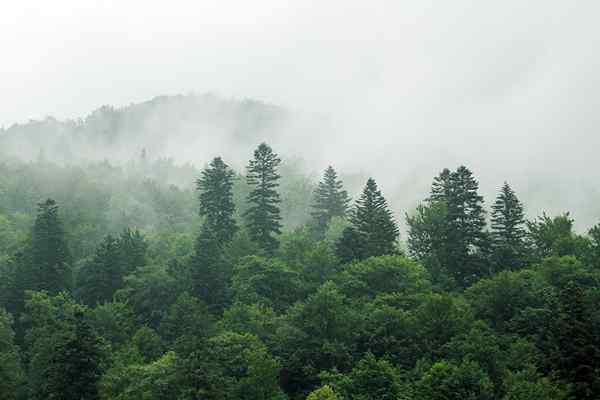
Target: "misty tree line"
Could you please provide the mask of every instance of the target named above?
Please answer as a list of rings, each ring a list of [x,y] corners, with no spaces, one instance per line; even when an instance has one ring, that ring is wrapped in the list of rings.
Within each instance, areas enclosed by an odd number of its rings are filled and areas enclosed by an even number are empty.
[[[29,195],[27,187],[0,185],[0,355],[0,398],[5,399],[418,399],[504,399],[597,399],[600,395],[600,224],[584,235],[576,234],[569,213],[527,220],[516,192],[505,182],[490,210],[490,226],[476,180],[469,168],[445,169],[434,179],[429,196],[407,218],[406,250],[399,245],[399,229],[387,202],[374,179],[370,178],[353,204],[335,170],[328,166],[314,191],[301,190],[294,195],[312,198],[310,220],[290,231],[283,230],[280,159],[265,142],[257,147],[246,169],[247,192],[236,190],[238,176],[219,156],[210,162],[196,181],[198,224],[177,213],[183,197],[174,186],[167,189],[131,178],[121,190],[145,190],[164,220],[150,236],[130,225],[104,237],[92,248],[80,239],[96,231],[98,188],[78,179],[79,192],[67,196],[85,198],[86,206],[65,221],[69,205],[60,205],[53,198],[40,202],[27,235],[18,226],[27,226],[27,213],[14,211]],[[105,165],[88,173],[113,178],[115,171]],[[181,225],[193,231],[193,240],[177,231]],[[130,214],[113,217],[129,221]],[[144,213],[144,202],[134,207]],[[33,176],[44,181],[43,171]]]

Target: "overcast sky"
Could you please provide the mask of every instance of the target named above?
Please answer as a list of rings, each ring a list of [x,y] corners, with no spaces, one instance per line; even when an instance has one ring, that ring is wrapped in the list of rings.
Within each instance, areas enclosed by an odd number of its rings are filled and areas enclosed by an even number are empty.
[[[228,97],[251,97],[305,111],[330,113],[336,125],[336,144],[347,146],[331,157],[342,165],[364,159],[366,163],[376,161],[379,170],[402,170],[404,180],[427,159],[440,160],[428,174],[449,160],[467,164],[495,188],[506,178],[524,187],[527,174],[543,172],[541,181],[600,182],[600,164],[598,160],[600,110],[600,1],[539,0],[341,1],[149,1],[19,0],[0,3],[0,126],[51,115],[61,118],[79,117],[105,103],[120,106],[165,94],[212,91]]]

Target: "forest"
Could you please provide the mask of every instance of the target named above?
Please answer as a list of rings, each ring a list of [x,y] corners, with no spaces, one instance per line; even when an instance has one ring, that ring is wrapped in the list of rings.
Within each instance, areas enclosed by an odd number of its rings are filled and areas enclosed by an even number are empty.
[[[497,196],[486,208],[476,176],[466,165],[441,170],[432,180],[431,187],[415,210],[405,210],[405,222],[395,215],[375,179],[368,177],[352,200],[339,171],[329,166],[316,183],[263,142],[247,157],[246,168],[238,172],[217,156],[201,169],[164,159],[149,159],[145,151],[125,165],[103,161],[75,164],[55,163],[41,155],[31,162],[6,156],[0,163],[0,399],[129,400],[139,399],[350,400],[585,400],[600,397],[600,223],[585,233],[575,231],[570,213],[527,218],[518,194],[505,182],[499,186]]]

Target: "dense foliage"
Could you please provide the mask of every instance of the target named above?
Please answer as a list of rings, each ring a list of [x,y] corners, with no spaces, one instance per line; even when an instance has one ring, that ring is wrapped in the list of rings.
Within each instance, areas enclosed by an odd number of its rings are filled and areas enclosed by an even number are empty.
[[[122,168],[106,162],[64,167],[43,160],[27,163],[7,160],[0,165],[0,399],[179,399],[265,399],[354,400],[387,399],[559,400],[600,399],[600,224],[584,235],[576,233],[569,213],[526,220],[523,206],[514,190],[505,182],[488,214],[474,175],[468,168],[445,169],[434,179],[430,195],[407,216],[408,236],[402,242],[395,216],[374,179],[369,178],[353,206],[334,168],[328,167],[319,185],[307,184],[307,178],[280,159],[267,143],[259,145],[243,177],[217,157],[201,171],[166,160],[151,161],[144,157]],[[173,176],[189,178],[188,186],[173,184]]]

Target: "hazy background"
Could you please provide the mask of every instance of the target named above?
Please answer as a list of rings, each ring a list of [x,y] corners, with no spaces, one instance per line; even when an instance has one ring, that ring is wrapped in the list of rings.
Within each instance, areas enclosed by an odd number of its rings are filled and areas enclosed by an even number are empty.
[[[285,119],[279,140],[269,136],[283,155],[304,157],[310,173],[332,163],[347,174],[362,173],[375,176],[399,216],[410,209],[425,196],[432,178],[443,167],[469,166],[479,179],[488,204],[503,181],[508,179],[526,203],[529,214],[571,210],[583,229],[600,219],[599,108],[600,102],[599,1],[519,1],[237,1],[17,1],[0,4],[0,127],[52,115],[60,120],[84,117],[105,103],[119,107],[164,95],[213,92],[227,99],[254,98],[286,109],[301,117]],[[206,158],[229,146],[219,142],[223,130],[208,130],[204,140],[193,144],[175,131],[163,154],[202,164]],[[148,118],[149,129],[163,120]]]

